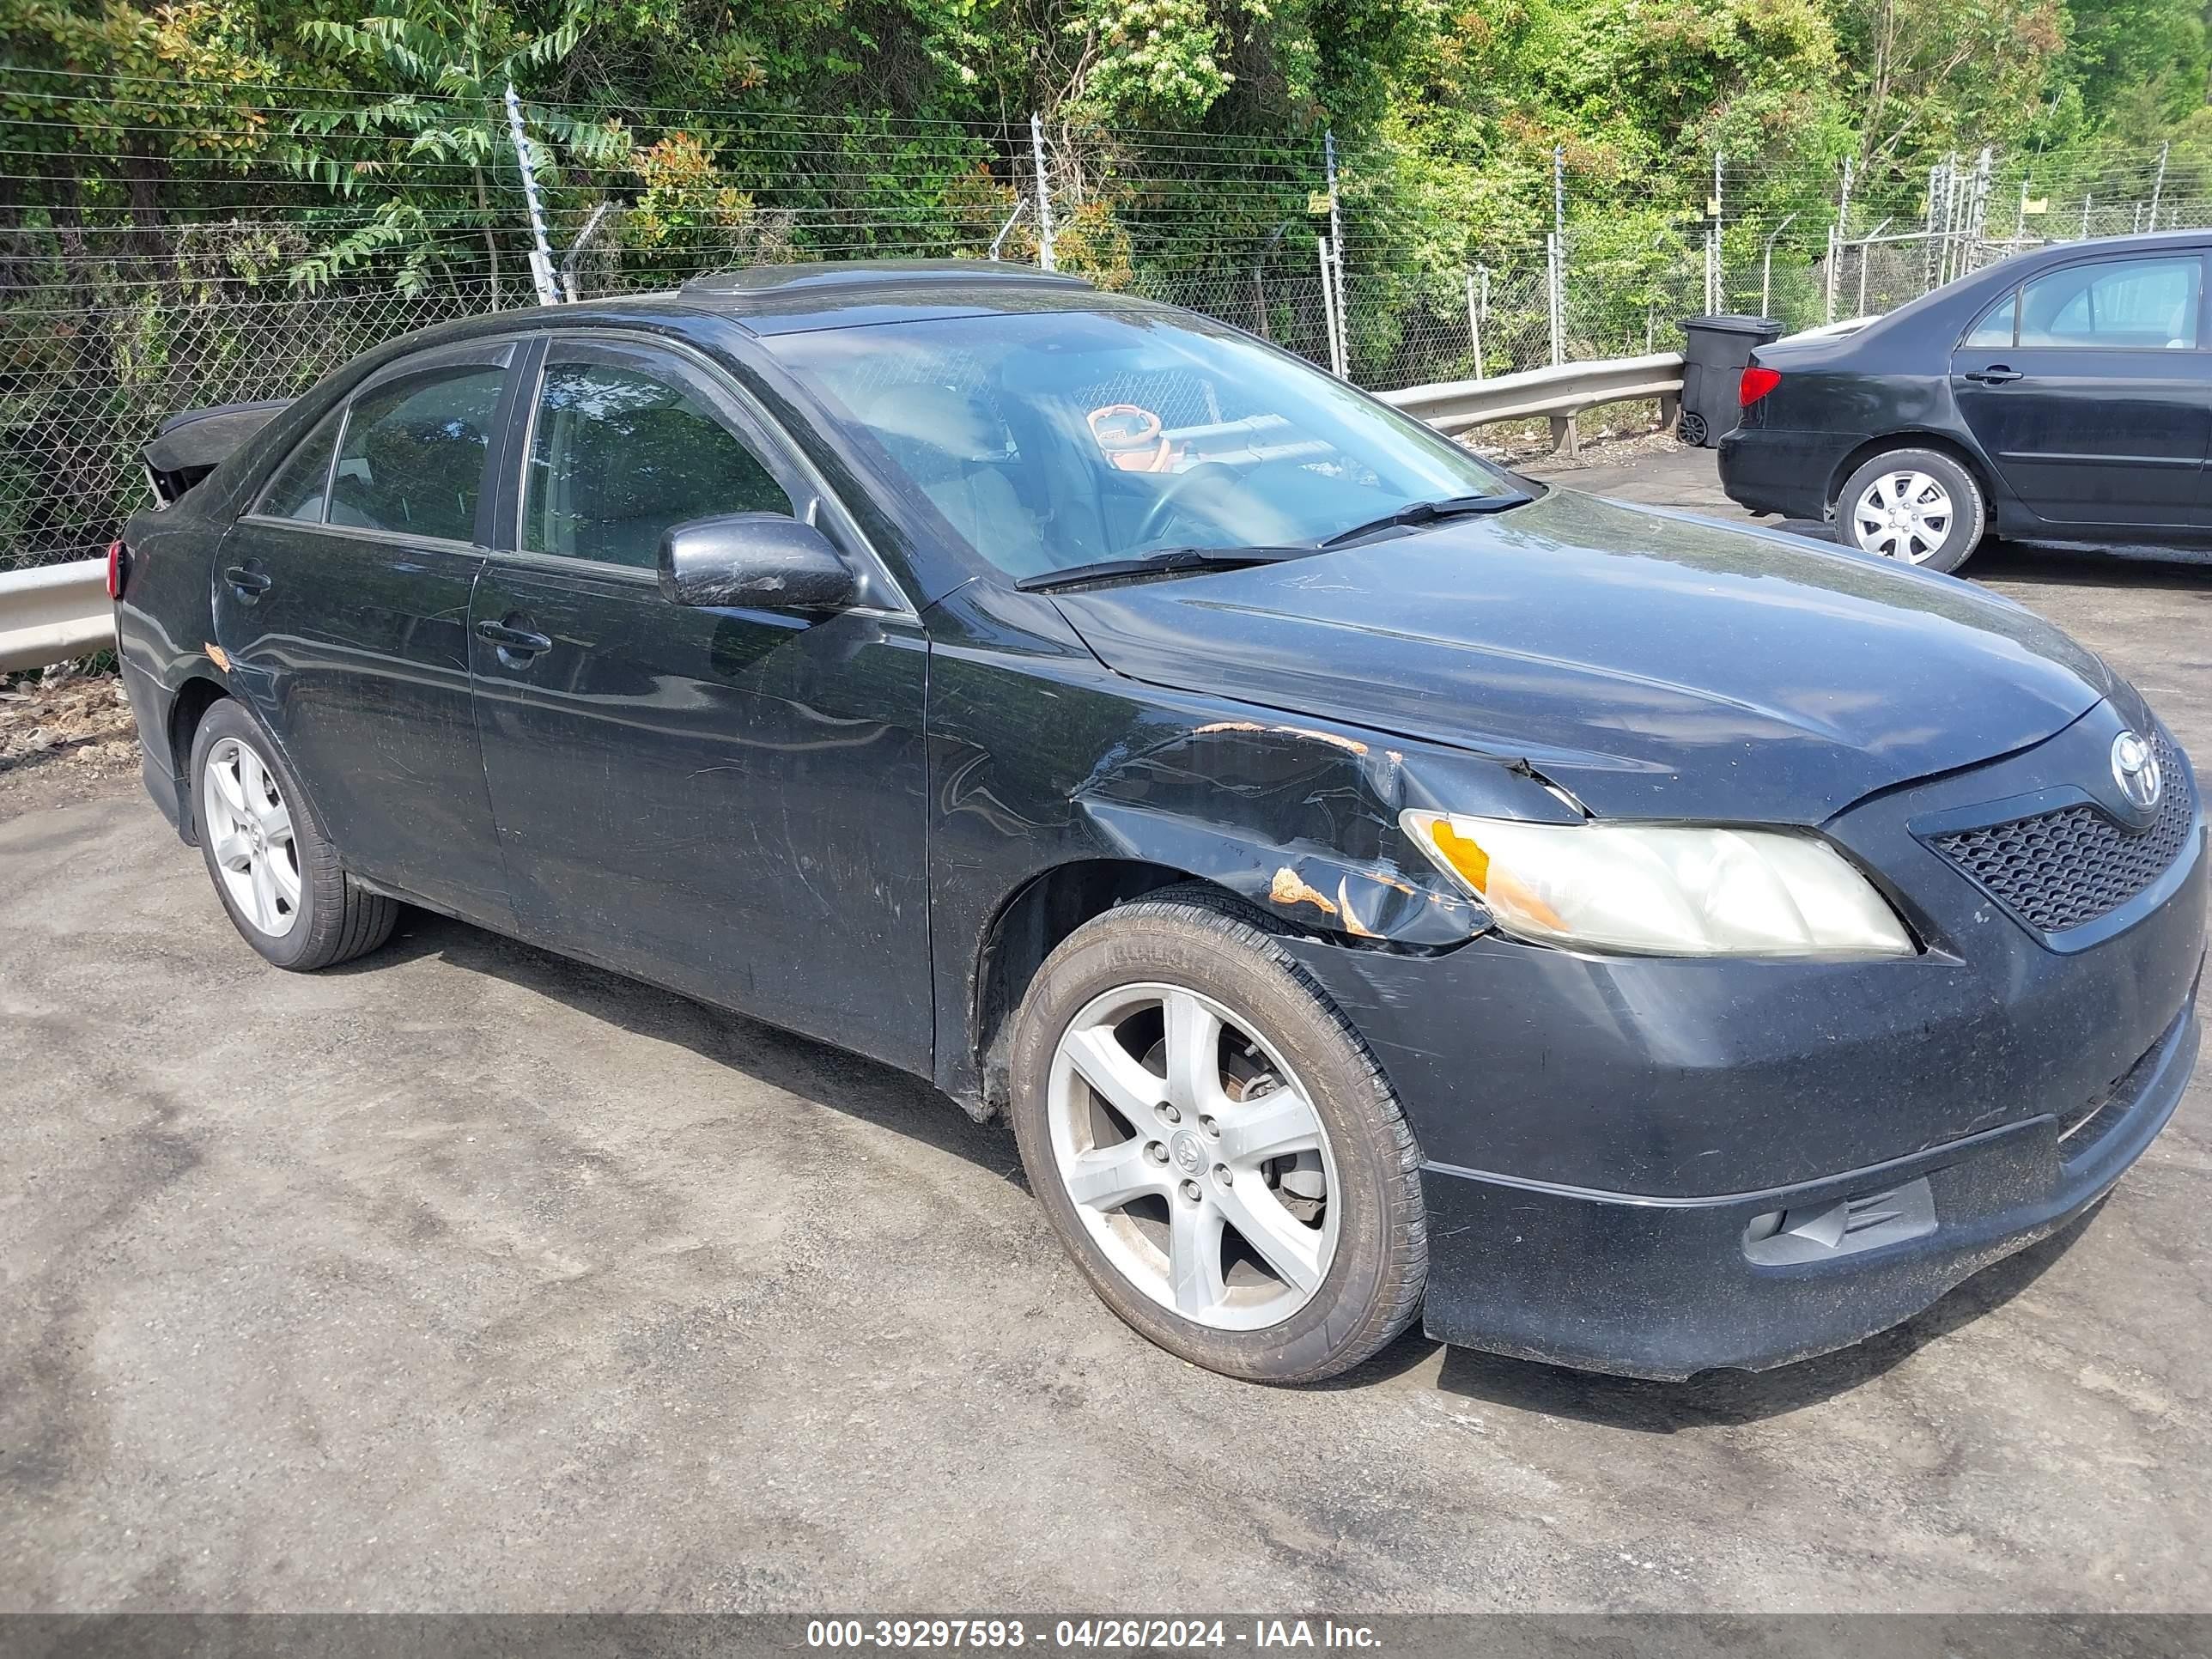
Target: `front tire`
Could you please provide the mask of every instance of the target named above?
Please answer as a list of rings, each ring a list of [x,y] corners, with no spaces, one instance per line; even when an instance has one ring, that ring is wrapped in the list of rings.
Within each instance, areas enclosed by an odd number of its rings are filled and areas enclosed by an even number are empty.
[[[193,737],[190,775],[198,838],[218,895],[239,933],[270,963],[291,971],[312,971],[348,960],[384,944],[397,921],[397,902],[360,887],[345,872],[332,843],[316,821],[297,780],[261,729],[237,702],[225,699],[210,707]]]
[[[1395,1097],[1361,1041],[1279,940],[1211,889],[1180,888],[1123,906],[1079,927],[1047,959],[1018,1012],[1011,1056],[1012,1117],[1029,1182],[1061,1241],[1103,1301],[1139,1334],[1188,1360],[1231,1376],[1280,1384],[1316,1381],[1339,1374],[1380,1351],[1413,1320],[1426,1276],[1427,1249],[1417,1150]]]
[[[1838,501],[1838,537],[1866,552],[1939,573],[1955,572],[1978,547],[1987,530],[1986,502],[1982,489],[1967,469],[1948,454],[1928,448],[1899,447],[1877,455],[1856,470],[1845,483]]]

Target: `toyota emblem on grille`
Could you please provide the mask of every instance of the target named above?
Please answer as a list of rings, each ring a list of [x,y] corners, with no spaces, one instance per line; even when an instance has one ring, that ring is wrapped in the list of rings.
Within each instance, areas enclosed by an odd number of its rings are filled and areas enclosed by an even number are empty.
[[[2111,753],[2112,773],[2122,794],[2134,807],[2147,812],[2156,807],[2163,793],[2163,778],[2158,759],[2150,744],[2133,730],[2124,730],[2114,739]]]

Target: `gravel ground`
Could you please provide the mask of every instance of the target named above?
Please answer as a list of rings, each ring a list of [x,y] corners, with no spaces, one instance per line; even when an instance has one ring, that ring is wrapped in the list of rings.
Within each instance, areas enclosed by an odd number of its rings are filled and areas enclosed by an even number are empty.
[[[136,777],[138,763],[134,722],[119,681],[112,672],[84,672],[73,664],[58,669],[0,680],[0,819],[37,807],[49,807],[108,793],[117,780]]]

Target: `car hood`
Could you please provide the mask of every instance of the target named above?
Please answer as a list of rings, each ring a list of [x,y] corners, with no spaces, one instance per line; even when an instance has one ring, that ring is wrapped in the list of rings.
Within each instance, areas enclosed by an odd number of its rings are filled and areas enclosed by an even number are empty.
[[[1060,610],[1105,665],[1132,678],[1526,762],[1600,813],[1816,824],[1870,792],[2014,751],[2055,733],[2118,688],[2102,662],[2031,612],[1966,584],[1802,540],[1636,508],[1556,488],[1525,507],[1279,564],[1056,594]]]

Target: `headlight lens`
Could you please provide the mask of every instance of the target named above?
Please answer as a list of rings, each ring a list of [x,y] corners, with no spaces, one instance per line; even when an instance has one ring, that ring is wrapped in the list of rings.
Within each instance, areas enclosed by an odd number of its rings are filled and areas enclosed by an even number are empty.
[[[1555,824],[1407,810],[1401,823],[1434,862],[1480,898],[1504,932],[1523,939],[1618,952],[1694,957],[1909,957],[1916,948],[1896,914],[1862,873],[1823,839],[1790,831],[1603,823]]]

